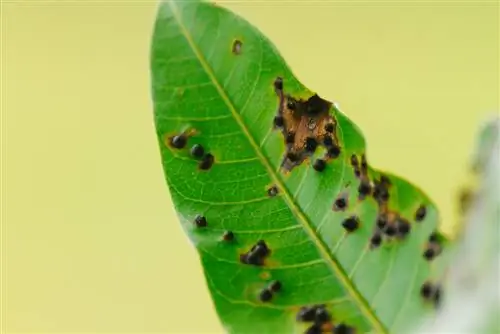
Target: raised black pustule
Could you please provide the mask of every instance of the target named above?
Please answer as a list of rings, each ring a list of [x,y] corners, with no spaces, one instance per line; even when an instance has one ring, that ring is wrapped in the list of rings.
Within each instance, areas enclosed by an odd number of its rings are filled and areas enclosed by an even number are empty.
[[[333,333],[336,334],[352,334],[354,333],[354,329],[351,327],[343,323],[340,323],[333,328]]]
[[[267,302],[271,300],[273,296],[272,292],[267,288],[265,288],[259,293],[259,297],[260,301],[265,302]]]
[[[358,192],[361,197],[364,197],[370,194],[371,192],[371,184],[366,180],[362,180],[358,188]]]
[[[354,154],[352,155],[351,156],[351,160],[350,158],[351,164],[352,166],[356,167],[360,164],[359,163],[357,156]]]
[[[327,101],[323,99],[316,94],[315,94],[308,99],[306,103],[307,105],[306,113],[310,116],[315,116],[323,112],[327,111],[330,107],[330,103]]]
[[[417,211],[415,213],[415,220],[418,222],[420,222],[424,220],[426,215],[426,207],[422,205],[417,209]]]
[[[311,137],[308,137],[306,140],[305,144],[305,148],[307,152],[313,153],[316,149],[318,144],[315,138]]]
[[[329,147],[333,145],[333,141],[332,137],[328,136],[325,136],[323,139],[323,144],[327,147]]]
[[[325,160],[321,159],[318,159],[314,161],[313,167],[316,171],[321,172],[326,168],[326,164]]]
[[[351,232],[355,231],[359,226],[359,218],[356,216],[350,216],[343,221],[342,225],[346,231]]]
[[[338,157],[339,156],[341,152],[340,147],[336,145],[332,145],[332,146],[328,148],[328,156],[333,159]]]
[[[425,282],[421,287],[420,292],[421,296],[425,299],[427,300],[431,299],[434,294],[435,289],[431,282]]]
[[[236,55],[240,55],[242,50],[242,42],[240,40],[236,40],[233,42],[232,49],[232,53]]]
[[[377,217],[377,226],[379,229],[383,229],[387,224],[387,217],[384,215],[382,214]]]
[[[334,131],[334,124],[330,123],[327,123],[325,126],[325,131],[329,133],[333,133]]]
[[[311,307],[301,307],[296,316],[296,320],[300,322],[310,322],[314,321],[317,307],[313,306]]]
[[[296,105],[295,101],[294,101],[289,98],[287,102],[287,107],[288,109],[293,111],[294,110],[296,109]]]
[[[273,121],[275,126],[278,127],[282,127],[284,124],[284,120],[283,116],[279,115],[275,116]]]
[[[322,334],[323,330],[322,332],[321,325],[315,323],[308,327],[304,333],[305,334]]]
[[[212,166],[214,162],[214,157],[212,154],[208,153],[206,154],[205,154],[199,164],[199,168],[202,170],[209,170]]]
[[[397,231],[399,235],[404,237],[405,236],[410,232],[411,228],[411,226],[409,222],[404,219],[400,218],[399,218],[397,222]]]
[[[432,243],[438,243],[439,239],[437,234],[438,233],[434,232],[429,236],[428,241]]]
[[[340,197],[336,199],[334,203],[334,209],[339,210],[344,210],[346,208],[347,204],[347,200],[343,197]]]
[[[315,322],[319,324],[325,323],[326,322],[330,320],[330,315],[326,309],[327,308],[322,307],[318,307],[316,310],[315,315]]]
[[[274,185],[269,188],[268,188],[267,192],[269,197],[273,197],[277,195],[278,193],[278,188]]]
[[[395,235],[397,231],[396,227],[394,225],[390,224],[388,225],[387,225],[384,231],[384,232],[386,235],[391,237]]]
[[[240,260],[242,263],[259,266],[263,265],[264,261],[264,259],[270,252],[270,250],[264,240],[259,240],[248,252],[240,255]]]
[[[283,90],[283,79],[281,77],[277,77],[274,82],[274,88],[279,91]]]
[[[205,217],[200,215],[197,215],[194,220],[195,225],[198,227],[206,227],[207,225],[207,221]]]
[[[277,292],[281,290],[282,286],[281,282],[277,280],[273,281],[269,284],[269,289],[273,292]]]
[[[285,140],[287,144],[293,144],[295,140],[295,133],[293,132],[288,132],[286,136],[286,139]]]
[[[436,254],[435,250],[431,247],[429,248],[428,248],[424,251],[423,255],[426,260],[430,261],[434,259]]]
[[[171,138],[170,143],[172,147],[177,149],[181,149],[185,147],[187,143],[187,136],[183,134],[179,134],[181,135],[177,135]]]
[[[382,237],[380,233],[379,232],[375,232],[373,236],[371,237],[370,241],[371,247],[375,248],[379,247],[382,242]]]
[[[223,238],[224,241],[230,241],[234,240],[234,233],[231,231],[225,231],[222,238]]]
[[[359,168],[357,167],[354,168],[354,173],[357,178],[359,178],[361,176],[361,172]]]
[[[192,146],[190,151],[191,155],[195,158],[200,158],[204,156],[205,151],[202,145],[198,144],[196,144]]]

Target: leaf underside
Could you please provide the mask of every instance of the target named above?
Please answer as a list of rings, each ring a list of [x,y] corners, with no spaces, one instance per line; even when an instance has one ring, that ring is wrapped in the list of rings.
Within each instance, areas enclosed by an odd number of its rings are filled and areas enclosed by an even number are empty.
[[[170,2],[160,4],[154,31],[151,53],[152,90],[155,122],[166,179],[181,224],[198,251],[216,310],[226,330],[232,333],[303,333],[315,323],[296,320],[301,307],[323,304],[331,319],[317,323],[318,330],[328,332],[343,322],[358,332],[400,333],[433,309],[434,304],[422,298],[419,290],[426,281],[435,282],[440,279],[441,263],[424,259],[423,252],[430,247],[428,238],[437,228],[438,214],[434,204],[420,190],[401,178],[374,169],[366,163],[365,141],[360,131],[335,105],[320,98],[297,80],[271,42],[249,23],[227,10],[205,2]],[[281,282],[281,289],[273,293],[270,300],[262,301],[262,292],[274,281]],[[195,158],[190,151],[194,144],[200,144],[210,156]],[[263,240],[270,252],[255,259],[258,240]],[[345,219],[355,217],[357,229],[347,232]],[[360,197],[359,188],[361,183],[370,185],[370,194]],[[371,241],[377,234],[383,238],[378,248]],[[376,225],[379,216],[387,221],[383,230]],[[346,206],[343,210],[335,205],[338,198],[344,199]],[[194,223],[198,215],[205,217],[206,225]],[[326,162],[323,171],[318,165],[318,159]],[[441,246],[433,244],[437,255]],[[281,116],[281,121],[274,123],[277,115]],[[404,226],[411,229],[405,236]],[[252,262],[245,254],[254,255]],[[186,146],[179,139],[187,139]]]

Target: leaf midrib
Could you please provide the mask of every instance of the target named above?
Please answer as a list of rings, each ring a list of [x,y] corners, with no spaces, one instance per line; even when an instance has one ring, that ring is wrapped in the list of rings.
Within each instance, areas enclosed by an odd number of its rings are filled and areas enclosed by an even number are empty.
[[[289,208],[302,225],[312,240],[317,246],[319,252],[344,286],[365,316],[372,324],[375,330],[379,333],[388,333],[384,326],[377,317],[366,301],[349,279],[347,275],[334,257],[330,253],[324,242],[320,239],[312,225],[301,209],[294,201],[286,187],[273,169],[267,157],[261,152],[259,147],[224,90],[218,81],[210,66],[192,39],[190,34],[184,25],[181,18],[177,12],[177,8],[174,0],[168,0],[169,7],[171,8],[173,16],[190,47],[226,105],[229,109],[232,115],[249,141],[259,159],[276,185],[282,190],[282,195]]]

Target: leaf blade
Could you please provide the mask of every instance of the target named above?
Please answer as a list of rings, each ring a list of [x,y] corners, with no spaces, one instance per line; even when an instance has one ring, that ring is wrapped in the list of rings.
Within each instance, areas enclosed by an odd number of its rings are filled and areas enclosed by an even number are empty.
[[[347,172],[349,153],[364,154],[365,142],[356,126],[344,115],[334,108],[335,117],[339,124],[340,140],[345,146],[342,159],[335,160],[321,179],[305,164],[287,176],[278,173],[284,148],[278,133],[269,131],[277,99],[271,84],[277,76],[283,77],[288,91],[297,96],[311,97],[312,93],[297,81],[271,43],[257,31],[242,20],[221,9],[205,3],[182,3],[166,2],[161,6],[153,43],[153,78],[156,124],[163,156],[167,182],[183,225],[198,249],[217,310],[224,324],[235,332],[256,331],[255,322],[240,315],[248,312],[258,313],[257,319],[282,319],[265,321],[263,332],[295,328],[292,314],[302,304],[332,301],[336,316],[343,314],[338,301],[345,302],[345,295],[351,296],[343,318],[351,321],[361,330],[373,330],[383,333],[396,323],[396,329],[405,327],[399,324],[409,318],[407,309],[402,315],[378,296],[384,293],[374,289],[374,284],[364,288],[363,294],[357,290],[365,282],[359,272],[369,275],[374,266],[365,266],[364,262],[384,261],[386,272],[380,272],[382,290],[390,290],[392,285],[411,281],[412,286],[401,300],[420,312],[424,310],[415,301],[416,281],[421,282],[429,273],[426,263],[418,262],[418,267],[402,280],[389,274],[394,266],[404,273],[406,257],[415,258],[412,254],[436,226],[437,214],[427,198],[418,189],[391,175],[394,188],[404,190],[397,200],[391,198],[390,205],[409,215],[416,198],[428,203],[430,220],[414,239],[389,254],[374,255],[366,247],[370,232],[366,228],[362,234],[346,237],[337,218],[333,219],[337,224],[333,227],[330,210],[324,210],[324,199],[332,200],[346,183],[356,183],[352,170]],[[301,289],[288,281],[292,275],[280,275],[279,270],[296,270],[299,281],[314,277],[325,277],[319,286],[308,285],[314,298],[288,296],[288,300],[281,305],[288,312],[280,317],[268,310],[273,307],[256,301],[255,292],[264,286],[260,269],[244,267],[236,261],[237,253],[245,250],[264,234],[273,247],[276,263],[267,266],[273,277],[287,279],[288,287]],[[200,141],[209,146],[217,161],[209,174],[196,173],[189,158],[179,157],[164,144],[164,136],[184,126],[191,121],[200,131]],[[158,64],[159,59],[193,59],[193,55],[206,75],[198,74],[198,82],[182,73],[170,74]],[[192,228],[191,218],[199,212],[221,219],[221,224],[202,234]],[[226,228],[235,232],[242,247],[236,251],[214,242]],[[156,86],[168,77],[171,88],[172,106],[183,106],[183,110],[167,110],[161,104],[165,96]],[[193,111],[189,111],[189,101],[197,96],[189,88],[195,87],[198,95],[221,96],[217,104],[199,98]],[[181,36],[185,41],[166,48],[159,36],[168,32],[173,35]],[[229,59],[230,41],[237,38],[243,41],[241,55]],[[280,191],[274,202],[263,194],[268,185],[276,185]],[[236,222],[260,211],[268,211],[267,215],[255,216],[245,223],[252,229],[243,230]],[[362,214],[373,224],[376,213],[372,202]],[[217,44],[216,52],[211,51],[203,37],[226,42]],[[217,121],[218,130],[200,124],[210,118]],[[187,196],[177,187],[178,183],[194,194],[198,191],[198,197]],[[235,320],[230,314],[235,304],[242,306]],[[232,277],[230,284],[223,284],[228,277],[214,272],[217,268]],[[212,214],[211,207],[222,207],[230,212]],[[187,176],[191,176],[202,190],[193,189]],[[272,228],[261,222],[262,218],[274,220]],[[293,246],[300,256],[282,250]],[[320,289],[327,291],[329,298],[320,299]],[[244,190],[244,196],[234,190],[235,185]],[[213,112],[226,108],[229,115]],[[368,289],[373,296],[371,303],[367,301]],[[212,103],[211,108],[204,108],[201,102]],[[375,176],[381,174],[370,168],[370,175]],[[241,75],[251,77],[254,81],[241,79]],[[212,184],[213,190],[206,189],[205,184]],[[180,55],[171,55],[177,47]],[[237,84],[230,82],[237,74]],[[278,298],[272,305],[281,306]],[[357,202],[350,191],[351,201]],[[244,165],[233,169],[235,163]],[[236,153],[231,144],[239,147]],[[190,165],[186,173],[180,171]],[[233,252],[231,261],[226,257]],[[240,298],[227,297],[227,293]],[[269,69],[264,72],[263,63]]]

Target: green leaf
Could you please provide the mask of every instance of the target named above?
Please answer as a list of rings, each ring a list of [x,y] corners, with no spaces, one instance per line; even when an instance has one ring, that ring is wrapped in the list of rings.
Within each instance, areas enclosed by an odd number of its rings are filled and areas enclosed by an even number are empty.
[[[431,262],[422,257],[430,235],[437,228],[438,214],[434,204],[417,188],[401,178],[376,170],[366,164],[365,141],[359,129],[333,104],[321,99],[297,80],[271,42],[249,23],[227,10],[205,2],[171,1],[160,4],[154,31],[151,55],[152,87],[155,123],[166,179],[181,224],[198,251],[215,307],[226,330],[232,333],[286,333],[306,331],[312,324],[295,320],[301,307],[324,304],[333,321],[323,324],[324,331],[343,323],[361,332],[400,332],[432,310],[433,304],[420,298],[420,288],[426,280],[439,278]],[[400,221],[409,223],[410,234],[390,237],[382,232],[383,240],[381,247],[371,247],[371,237],[381,234],[376,223],[379,214],[387,214],[391,229]],[[276,280],[282,284],[281,290],[272,294],[272,300],[262,302],[260,293]],[[199,144],[214,157],[212,166],[209,157],[195,158],[189,152],[194,144]],[[324,137],[329,137],[340,150],[338,157],[326,157]],[[305,153],[304,142],[307,135],[321,141],[314,154]],[[360,199],[357,192],[362,179],[372,184],[372,195]],[[348,233],[343,226],[345,219],[355,215],[359,221],[358,230]],[[262,239],[271,251],[265,256],[257,257],[254,246]],[[279,108],[283,116],[286,130],[272,127]],[[339,196],[347,200],[347,209],[333,208]],[[321,173],[312,166],[323,157],[327,166]],[[426,209],[425,217],[417,223],[415,216],[420,206]],[[295,131],[292,145],[285,144],[287,130]],[[294,164],[286,156],[290,145],[298,162]],[[283,81],[283,94],[275,87],[278,77]],[[205,217],[207,225],[194,223],[198,215]],[[224,240],[224,231],[232,231],[234,239]],[[333,134],[325,130],[325,124],[333,124]],[[355,169],[351,163],[354,154],[358,163]],[[248,259],[243,256],[248,253],[254,254]]]

